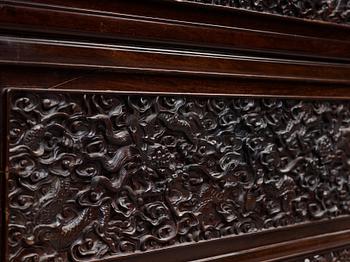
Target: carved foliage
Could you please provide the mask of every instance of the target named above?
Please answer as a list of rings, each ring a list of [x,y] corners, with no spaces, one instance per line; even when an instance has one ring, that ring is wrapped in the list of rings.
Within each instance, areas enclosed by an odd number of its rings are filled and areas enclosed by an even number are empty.
[[[256,11],[301,18],[316,20],[321,20],[340,23],[349,24],[350,22],[350,0],[185,0],[191,2],[198,2],[207,4],[239,8]]]
[[[10,95],[9,162],[9,244],[11,261],[19,258],[34,259],[56,259],[75,261],[102,258],[231,235],[257,231],[347,214],[350,212],[349,168],[350,140],[350,103],[346,101],[312,101],[184,96],[180,97],[112,94],[96,94],[20,91],[12,91]]]

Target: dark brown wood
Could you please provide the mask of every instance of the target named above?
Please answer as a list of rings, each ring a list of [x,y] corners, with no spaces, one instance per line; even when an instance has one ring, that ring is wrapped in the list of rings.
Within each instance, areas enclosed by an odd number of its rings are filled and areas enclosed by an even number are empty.
[[[157,21],[189,22],[195,24],[218,25],[222,26],[275,32],[289,34],[293,34],[341,40],[349,40],[348,27],[340,24],[327,23],[309,20],[297,19],[290,17],[284,17],[276,15],[269,15],[259,12],[252,12],[241,9],[227,8],[220,8],[212,6],[200,5],[193,3],[181,1],[168,0],[149,0],[146,6],[142,0],[127,1],[123,0],[117,1],[102,0],[98,1],[79,1],[79,2],[67,0],[36,0],[24,1],[12,0],[2,2],[14,5],[18,5],[32,7],[42,7],[51,9],[81,12],[86,12],[108,16],[115,16],[122,15],[127,18],[139,18]]]
[[[329,81],[308,81],[295,79],[273,80],[266,78],[252,78],[248,76],[243,77],[217,76],[178,74],[164,72],[160,73],[144,72],[121,72],[101,69],[97,70],[89,70],[54,68],[32,67],[28,67],[22,66],[18,67],[12,66],[1,66],[0,85],[3,88],[9,88],[14,87],[27,88],[91,90],[133,91],[138,92],[142,86],[142,91],[151,92],[188,94],[199,93],[203,94],[257,96],[311,98],[324,98],[340,99],[349,96],[348,83],[329,83]],[[21,78],[15,77],[21,74]]]
[[[6,150],[5,150],[4,146],[5,142],[5,132],[4,123],[6,122],[4,119],[4,114],[0,114],[0,189],[2,193],[6,190],[6,179],[4,179],[5,174],[4,169],[5,171],[5,162],[6,156],[4,155]],[[5,254],[4,248],[6,245],[5,239],[7,234],[4,232],[4,228],[6,228],[5,209],[6,211],[5,194],[1,193],[0,206],[0,253],[1,253],[0,257],[2,260],[6,260],[5,259],[4,253]],[[0,98],[0,103],[2,111],[6,109],[4,101],[4,97],[1,93]]]
[[[349,193],[347,189],[348,128],[346,120],[350,109],[348,101],[308,101],[269,99],[186,97],[151,96],[96,93],[48,91],[10,91],[9,98],[9,172],[9,218],[10,260],[25,257],[60,257],[64,260],[80,260],[89,252],[89,259],[93,260],[143,252],[218,238],[228,235],[239,235],[292,225],[348,214]],[[176,261],[186,261],[188,257],[177,255]],[[349,237],[340,233],[340,244]],[[192,258],[205,255],[201,253],[191,253]],[[336,237],[332,236],[332,245],[338,245]],[[305,241],[299,246],[311,250],[311,246],[305,246]],[[65,203],[73,197],[75,205]],[[328,243],[327,237],[321,237],[323,243]],[[136,229],[142,224],[142,232]]]
[[[7,181],[8,177],[7,166],[8,152],[6,144],[7,144],[6,140],[7,140],[6,136],[8,124],[7,114],[2,113],[7,111],[7,99],[6,90],[1,87],[0,97],[1,105],[0,107],[2,111],[0,115],[0,146],[1,150],[0,155],[0,184],[1,182],[0,188],[1,192],[0,207],[1,212],[0,219],[0,226],[1,224],[0,231],[0,260],[7,261],[8,247],[7,243],[8,239],[8,223],[7,225],[8,217],[8,209],[7,198],[8,192]]]
[[[14,1],[5,1],[1,10],[0,22],[1,28],[5,29],[34,32],[64,34],[76,36],[98,37],[108,39],[128,41],[159,43],[170,42],[174,45],[208,48],[258,51],[283,55],[293,55],[319,57],[342,60],[349,60],[349,27],[333,26],[332,30],[337,30],[342,37],[328,38],[323,37],[328,31],[323,32],[322,36],[308,36],[309,34],[290,32],[286,31],[282,33],[270,30],[269,25],[266,29],[262,26],[257,30],[245,29],[234,27],[220,26],[216,24],[184,22],[169,20],[162,21],[157,19],[144,17],[130,17],[116,13],[102,12],[96,13],[80,9],[68,8],[60,9],[51,5],[38,6]],[[134,6],[138,10],[144,6],[136,2]],[[306,28],[314,26],[314,23],[306,24]],[[169,2],[170,7],[180,3]],[[275,23],[285,23],[282,19]],[[122,1],[119,5],[123,6]],[[305,26],[301,23],[300,27]]]
[[[143,71],[163,73],[177,73],[197,75],[232,76],[242,77],[251,79],[255,78],[284,79],[308,81],[321,81],[333,83],[350,83],[350,66],[342,64],[301,61],[295,62],[290,60],[272,59],[260,59],[216,54],[154,49],[138,48],[132,48],[123,46],[103,45],[68,42],[42,41],[35,39],[4,38],[0,43],[0,48],[4,51],[0,56],[0,63],[7,64],[50,66],[54,65],[69,68],[106,69],[125,71]]]
[[[169,0],[129,1],[7,0],[0,3],[0,84],[2,109],[0,113],[1,261],[39,260],[94,261],[348,261],[350,240],[349,191],[349,170],[350,28],[347,24],[347,10],[328,1],[320,13],[320,1],[311,7],[301,3],[291,12],[292,5],[283,5],[283,1],[255,12],[227,7]],[[265,14],[272,10],[285,16]],[[336,8],[342,11],[330,16]]]
[[[266,2],[262,1],[254,1],[246,0],[242,1],[226,0],[184,0],[186,1],[212,5],[223,6],[233,8],[239,8],[269,13],[301,18],[315,20],[327,21],[348,24],[350,23],[348,5],[349,7],[349,0],[317,1],[295,1],[291,2],[273,1]]]
[[[345,262],[349,261],[347,255],[347,250],[338,250],[339,246],[349,241],[349,230],[348,232],[332,233],[325,235],[307,238],[302,238],[295,241],[289,241],[247,250],[242,252],[237,252],[214,257],[206,258],[193,261],[202,262],[210,261],[215,262],[219,261],[222,262],[236,261],[253,262],[265,261],[272,262],[282,261],[295,262],[303,262],[316,261],[334,262],[333,261]],[[325,248],[328,248],[328,252],[320,251]],[[309,255],[311,251],[315,255]],[[334,247],[334,251],[330,249]],[[329,259],[327,260],[321,260],[323,259]]]
[[[306,261],[315,262],[320,261],[331,262],[333,261],[346,262],[350,260],[349,253],[349,246],[342,246],[344,247],[340,247],[323,251],[324,252],[315,253],[311,255],[310,254],[306,256],[302,256],[298,258],[293,258],[289,260],[285,260],[289,262]]]

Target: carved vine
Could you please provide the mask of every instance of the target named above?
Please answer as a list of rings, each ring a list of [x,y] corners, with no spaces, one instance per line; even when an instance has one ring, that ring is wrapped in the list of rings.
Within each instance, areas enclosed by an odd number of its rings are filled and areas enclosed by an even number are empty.
[[[185,0],[191,2],[197,2],[206,4],[224,6],[245,9],[254,11],[263,12],[306,19],[327,21],[346,24],[350,23],[350,0]]]
[[[240,234],[333,217],[350,213],[349,163],[350,145],[350,103],[346,101],[311,101],[187,96],[183,97],[69,93],[12,91],[10,97],[9,158],[9,235],[10,259],[47,260],[51,258],[73,261],[98,259],[181,244]]]

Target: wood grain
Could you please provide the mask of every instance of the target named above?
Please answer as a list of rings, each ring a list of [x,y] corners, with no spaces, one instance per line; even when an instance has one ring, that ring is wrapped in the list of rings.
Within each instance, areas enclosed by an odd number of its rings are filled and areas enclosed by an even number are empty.
[[[205,24],[183,23],[176,21],[161,21],[140,17],[128,18],[117,14],[101,13],[96,14],[82,10],[58,9],[53,6],[27,6],[21,3],[10,2],[3,4],[1,9],[0,24],[3,29],[16,30],[23,32],[31,32],[50,33],[73,36],[81,36],[94,37],[124,41],[148,42],[152,44],[161,43],[170,43],[177,45],[193,47],[237,50],[259,52],[282,55],[306,56],[317,58],[345,60],[349,60],[349,38],[344,39],[317,37],[311,37],[303,34],[287,33],[282,33],[264,29],[254,30],[231,27],[215,26],[215,23],[209,25]],[[345,35],[349,35],[348,27],[335,27],[334,30],[341,32]]]
[[[347,205],[348,125],[350,90],[350,26],[342,24],[329,23],[330,18],[310,15],[318,8],[299,15],[309,19],[276,15],[219,6],[169,0],[124,0],[113,1],[107,0],[72,1],[68,0],[3,0],[0,5],[0,83],[2,111],[0,115],[1,251],[2,261],[17,257],[32,259],[61,257],[63,261],[131,261],[317,261],[348,260],[350,222]],[[237,157],[226,165],[220,160],[229,153],[221,149],[225,143],[232,147],[237,146],[236,140],[252,141],[258,137],[262,148],[253,150],[238,147],[230,153]],[[235,163],[248,168],[247,174],[254,174],[252,182],[241,172],[237,180],[217,179]],[[179,182],[185,172],[172,174],[181,165],[195,164],[204,166],[201,171],[189,169],[189,178]],[[183,211],[202,227],[193,225],[184,233],[179,216]],[[140,219],[136,225],[145,231],[119,230],[128,219]],[[118,169],[126,167],[149,171],[143,176],[126,175]],[[188,148],[164,146],[162,136],[174,138],[175,144],[188,144]],[[108,120],[124,110],[126,118],[110,125]],[[229,127],[243,126],[242,130],[231,129],[227,142],[221,134]],[[179,194],[166,199],[166,193],[175,186]],[[221,208],[228,200],[237,204],[236,208]],[[128,198],[133,191],[142,194],[142,199]],[[184,200],[189,193],[187,204],[176,203],[177,196]],[[216,129],[205,125],[222,119]],[[101,145],[107,145],[108,150],[97,152]],[[294,208],[296,204],[306,202],[306,207]],[[210,137],[218,141],[215,148],[210,142]],[[104,196],[101,203],[90,203],[98,198]],[[82,135],[88,128],[94,136]],[[138,215],[124,213],[130,210],[137,210]],[[288,161],[277,164],[279,156]],[[280,126],[285,127],[286,135],[281,134]],[[199,141],[212,146],[199,147]],[[140,154],[141,148],[146,148],[147,154]],[[24,162],[16,160],[19,156],[26,158]],[[6,139],[10,140],[8,149],[4,144]],[[117,194],[119,202],[111,201]],[[225,196],[237,191],[237,195]]]
[[[123,46],[105,45],[77,42],[72,42],[32,39],[3,37],[0,41],[0,47],[3,51],[0,55],[0,63],[4,64],[27,65],[36,65],[50,67],[55,66],[68,68],[107,69],[118,71],[132,71],[194,75],[201,76],[205,75],[220,76],[234,76],[252,79],[262,79],[266,78],[276,80],[291,80],[312,81],[348,84],[350,79],[350,66],[346,64],[299,61],[276,59],[261,59],[253,57],[222,55],[215,53],[201,53],[172,50],[152,49]]]

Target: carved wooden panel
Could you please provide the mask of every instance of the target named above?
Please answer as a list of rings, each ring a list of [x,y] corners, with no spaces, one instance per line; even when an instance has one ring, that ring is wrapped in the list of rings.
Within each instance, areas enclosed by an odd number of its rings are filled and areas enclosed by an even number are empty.
[[[276,0],[185,0],[191,2],[197,2],[206,4],[224,6],[269,13],[313,20],[320,20],[340,23],[349,24],[350,22],[350,0]]]
[[[342,247],[344,248],[340,248],[332,250],[326,251],[316,255],[312,255],[302,259],[298,259],[294,261],[297,262],[346,262],[350,261],[350,251],[349,247]]]
[[[9,111],[8,145],[9,157],[8,204],[9,208],[8,241],[11,262],[20,259],[57,259],[73,261],[105,258],[217,238],[229,235],[238,235],[317,220],[333,218],[350,213],[349,163],[350,145],[350,101],[339,101],[203,96],[182,96],[135,94],[11,90],[8,95]]]

